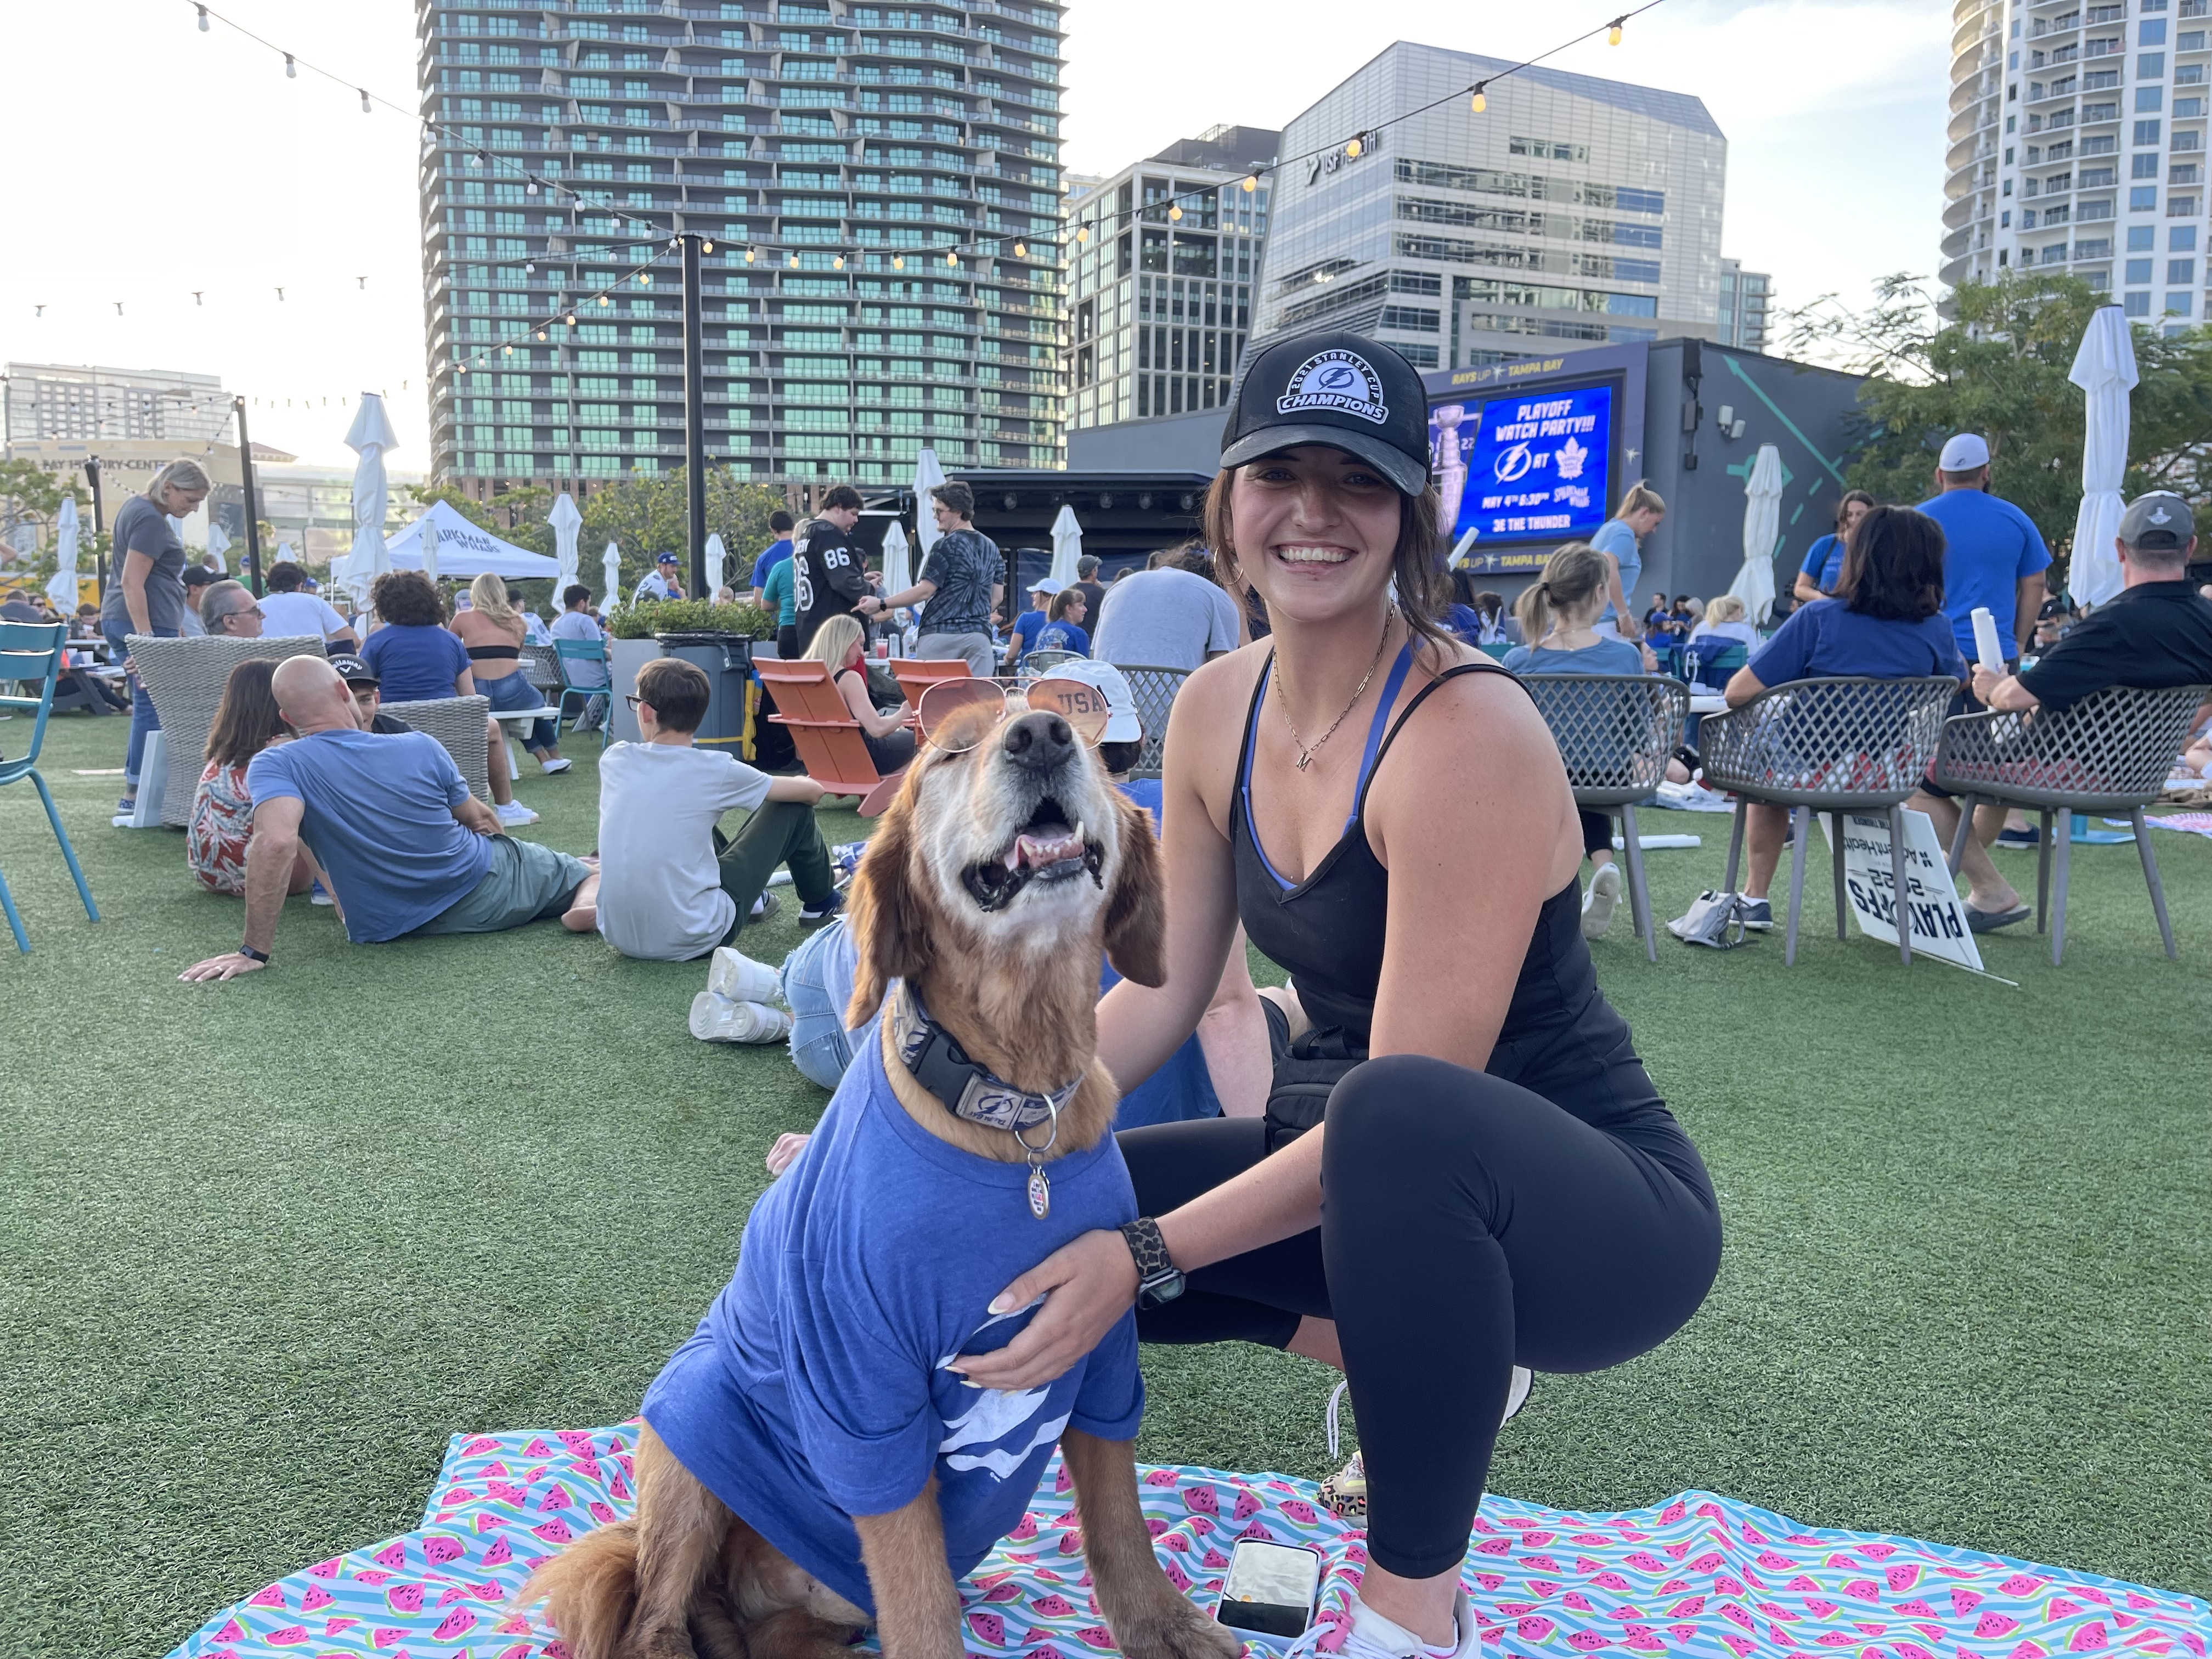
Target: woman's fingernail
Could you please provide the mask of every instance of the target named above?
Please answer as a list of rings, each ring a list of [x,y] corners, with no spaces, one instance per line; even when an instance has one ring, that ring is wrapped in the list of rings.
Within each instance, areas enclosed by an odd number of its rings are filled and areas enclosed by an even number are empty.
[[[1011,1311],[1014,1304],[1010,1295],[1003,1292],[988,1305],[987,1311],[994,1315],[1002,1315]]]

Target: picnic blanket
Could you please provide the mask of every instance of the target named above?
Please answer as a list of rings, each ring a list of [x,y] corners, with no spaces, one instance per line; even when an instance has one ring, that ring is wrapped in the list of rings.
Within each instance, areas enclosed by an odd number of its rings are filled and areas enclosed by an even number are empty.
[[[1743,1659],[1754,1653],[1849,1650],[1855,1659],[2008,1659],[2097,1651],[2204,1658],[2212,1616],[2205,1603],[2182,1595],[1906,1539],[1802,1527],[1771,1511],[1691,1491],[1647,1510],[1614,1515],[1575,1513],[1490,1495],[1476,1521],[1464,1577],[1489,1655],[1668,1654]],[[629,1513],[632,1424],[595,1430],[454,1437],[418,1530],[308,1566],[216,1614],[173,1652],[174,1659],[564,1659],[562,1644],[507,1605],[534,1564],[584,1531]],[[1318,1506],[1311,1482],[1190,1468],[1141,1469],[1143,1507],[1168,1577],[1209,1607],[1237,1538],[1314,1546],[1324,1554],[1322,1648],[1335,1650],[1364,1563],[1364,1534]],[[1024,1521],[963,1584],[969,1653],[1032,1659],[1081,1659],[1114,1648],[1088,1589],[1070,1483],[1055,1457]]]

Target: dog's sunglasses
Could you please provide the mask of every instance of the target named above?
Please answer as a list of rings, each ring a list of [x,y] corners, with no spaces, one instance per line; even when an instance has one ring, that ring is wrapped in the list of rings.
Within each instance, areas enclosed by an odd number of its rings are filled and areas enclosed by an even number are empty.
[[[1018,691],[992,679],[969,678],[940,682],[926,690],[916,705],[916,719],[922,740],[945,752],[964,752],[980,745],[1005,720],[1030,711],[1059,714],[1086,746],[1097,747],[1111,717],[1104,693],[1086,683],[1066,678],[1043,678]],[[964,728],[957,738],[948,738],[944,732],[948,722],[962,710],[981,708],[992,711],[995,719]]]

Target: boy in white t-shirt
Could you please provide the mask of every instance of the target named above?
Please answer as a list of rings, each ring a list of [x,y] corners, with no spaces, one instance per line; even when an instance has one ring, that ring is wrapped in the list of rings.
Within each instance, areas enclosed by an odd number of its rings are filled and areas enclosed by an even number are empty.
[[[648,662],[638,673],[635,697],[642,743],[613,744],[600,759],[600,890],[596,922],[603,937],[625,956],[653,960],[691,960],[732,939],[763,897],[768,879],[779,864],[788,866],[802,903],[801,921],[819,921],[836,914],[841,904],[829,855],[811,809],[824,792],[806,777],[771,777],[720,751],[696,747],[693,737],[708,708],[710,687],[702,670],[677,658]],[[751,817],[732,839],[715,827],[722,812],[734,808],[750,810]],[[758,915],[772,914],[772,897]]]

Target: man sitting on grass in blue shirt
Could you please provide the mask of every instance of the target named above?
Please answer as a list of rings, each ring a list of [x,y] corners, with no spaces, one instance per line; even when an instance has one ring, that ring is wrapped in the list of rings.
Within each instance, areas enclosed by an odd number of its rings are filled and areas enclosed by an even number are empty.
[[[408,934],[496,932],[557,915],[572,932],[595,927],[598,876],[587,865],[548,848],[506,837],[490,808],[473,798],[446,750],[422,732],[380,735],[361,730],[354,696],[337,670],[324,657],[293,657],[278,665],[271,682],[280,712],[299,738],[264,749],[247,772],[255,824],[247,861],[246,921],[242,948],[199,962],[179,975],[185,981],[228,980],[268,964],[298,842],[304,841],[321,865],[350,940],[383,943]]]

